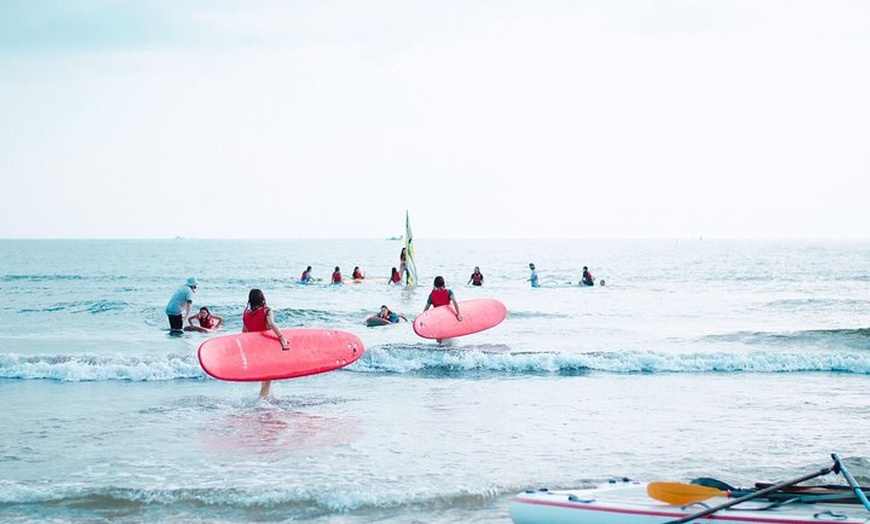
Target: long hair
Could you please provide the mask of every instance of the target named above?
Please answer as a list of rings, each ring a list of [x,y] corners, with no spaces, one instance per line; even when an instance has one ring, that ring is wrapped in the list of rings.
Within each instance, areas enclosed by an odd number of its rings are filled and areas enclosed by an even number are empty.
[[[248,306],[250,310],[254,311],[263,307],[266,305],[266,300],[264,294],[260,289],[255,288],[250,290],[249,295],[248,302]]]

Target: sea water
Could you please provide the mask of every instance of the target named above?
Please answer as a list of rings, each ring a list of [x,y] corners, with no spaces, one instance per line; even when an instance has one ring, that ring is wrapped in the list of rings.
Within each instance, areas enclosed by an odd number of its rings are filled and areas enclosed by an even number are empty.
[[[616,478],[684,481],[707,475],[737,485],[794,478],[829,464],[832,451],[841,455],[860,482],[870,481],[870,266],[870,242],[677,240],[442,240],[419,238],[415,249],[421,285],[411,289],[386,285],[391,267],[398,266],[399,242],[384,240],[10,240],[0,241],[0,514],[2,522],[127,522],[506,523],[511,496],[526,489],[588,487]],[[270,401],[257,401],[258,384],[222,382],[206,376],[197,363],[196,349],[210,334],[169,335],[164,308],[170,296],[190,275],[200,280],[193,309],[204,305],[227,320],[225,332],[239,332],[248,290],[261,287],[281,327],[325,327],[356,332],[366,346],[364,357],[344,370],[274,383]],[[417,337],[408,323],[367,329],[362,322],[384,304],[411,319],[422,310],[434,276],[443,275],[459,301],[487,297],[506,303],[507,319],[492,330],[439,343]],[[364,284],[327,285],[335,265],[347,276],[356,265],[368,274]],[[607,285],[577,286],[584,264]],[[322,280],[306,286],[295,283],[308,264]],[[532,289],[528,281],[528,263],[536,263],[543,287]],[[482,288],[466,284],[475,265],[486,277]]]

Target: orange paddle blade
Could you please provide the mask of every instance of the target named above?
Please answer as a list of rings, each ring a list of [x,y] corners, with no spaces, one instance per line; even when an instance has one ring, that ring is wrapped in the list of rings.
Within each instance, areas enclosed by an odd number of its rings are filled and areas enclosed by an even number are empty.
[[[705,486],[674,482],[650,482],[647,486],[647,493],[651,498],[674,505],[683,505],[695,502],[699,502],[714,497],[729,497],[729,492]]]

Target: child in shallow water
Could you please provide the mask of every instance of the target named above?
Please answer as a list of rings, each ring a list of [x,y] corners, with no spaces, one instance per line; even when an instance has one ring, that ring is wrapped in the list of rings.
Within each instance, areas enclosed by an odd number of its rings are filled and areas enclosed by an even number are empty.
[[[199,314],[188,317],[188,323],[192,326],[196,326],[192,321],[197,320],[200,328],[208,330],[216,330],[223,327],[224,320],[220,315],[212,314],[206,306],[200,307]]]

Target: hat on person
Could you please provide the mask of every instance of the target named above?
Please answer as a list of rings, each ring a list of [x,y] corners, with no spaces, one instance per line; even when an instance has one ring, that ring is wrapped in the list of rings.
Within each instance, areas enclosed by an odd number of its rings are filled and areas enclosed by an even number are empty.
[[[193,277],[189,277],[186,282],[186,285],[190,287],[197,287],[197,280]]]

